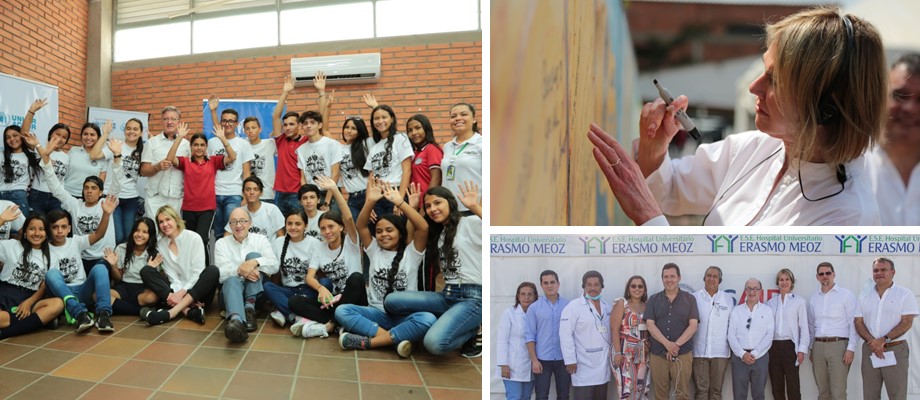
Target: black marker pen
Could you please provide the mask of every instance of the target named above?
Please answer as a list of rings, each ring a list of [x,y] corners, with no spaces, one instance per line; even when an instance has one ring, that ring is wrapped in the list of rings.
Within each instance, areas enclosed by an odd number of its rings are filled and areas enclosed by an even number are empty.
[[[701,137],[700,133],[684,110],[680,109],[676,109],[675,116],[682,126],[690,135],[693,139],[699,141]],[[656,79],[653,82],[659,92],[660,97],[665,101],[666,105],[670,106],[674,99],[668,90],[661,86]]]

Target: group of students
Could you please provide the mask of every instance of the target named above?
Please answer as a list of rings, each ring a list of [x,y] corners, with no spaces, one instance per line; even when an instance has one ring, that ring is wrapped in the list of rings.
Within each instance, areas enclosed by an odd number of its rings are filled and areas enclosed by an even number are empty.
[[[472,105],[460,103],[451,108],[453,139],[446,144],[447,157],[435,141],[431,124],[424,115],[414,115],[407,124],[408,134],[397,131],[395,112],[367,94],[364,102],[372,107],[372,137],[361,117],[348,117],[341,132],[344,145],[329,136],[322,123],[334,100],[324,94],[325,80],[321,74],[313,84],[320,91],[320,111],[280,114],[294,83],[288,77],[274,114],[272,140],[261,140],[261,123],[252,116],[243,121],[248,141],[236,135],[238,112],[225,108],[210,140],[202,134],[191,134],[175,106],[162,110],[164,131],[143,142],[143,122],[132,119],[125,125],[125,140],[108,139],[112,124],[83,126],[80,146],[62,152],[70,131],[63,123],[53,126],[44,147],[28,129],[35,112],[46,104],[42,99],[32,103],[22,129],[14,125],[5,128],[0,191],[0,234],[5,238],[0,277],[0,337],[15,336],[54,322],[63,311],[79,333],[96,326],[100,331],[112,331],[111,314],[139,315],[152,326],[181,315],[204,324],[206,307],[216,293],[226,316],[225,335],[233,342],[245,341],[256,328],[256,305],[264,297],[276,307],[271,319],[302,337],[326,337],[340,325],[339,342],[344,349],[363,349],[393,344],[401,356],[408,357],[414,343],[423,340],[430,353],[441,354],[460,348],[467,357],[481,354],[480,340],[482,265],[480,252],[482,231],[480,198],[482,145]],[[146,197],[137,193],[137,176],[147,176]],[[219,99],[211,96],[208,105],[216,122]],[[435,293],[439,274],[444,280],[444,291]],[[114,179],[106,177],[109,162]]]
[[[811,362],[820,399],[846,399],[848,371],[855,357],[858,338],[863,340],[861,370],[864,399],[879,399],[884,384],[890,399],[906,399],[909,363],[908,344],[904,337],[920,310],[913,292],[894,283],[895,267],[893,260],[881,256],[872,262],[873,287],[857,296],[836,284],[834,266],[828,262],[818,263],[815,276],[821,288],[807,299],[793,293],[797,279],[791,270],[783,267],[774,277],[779,293],[762,303],[764,287],[758,278],[746,280],[741,305],[730,294],[720,289],[722,270],[714,265],[705,269],[704,288],[692,294],[680,289],[680,267],[673,263],[664,264],[661,275],[664,290],[649,296],[645,279],[637,274],[627,279],[623,297],[615,300],[612,306],[601,297],[605,278],[597,271],[587,271],[582,278],[583,296],[570,300],[559,295],[559,277],[552,269],[541,272],[540,283],[545,296],[538,296],[536,285],[525,281],[518,286],[514,306],[503,312],[496,341],[497,363],[509,399],[530,399],[535,391],[537,399],[548,399],[551,381],[555,376],[557,399],[568,399],[571,388],[575,399],[607,399],[608,382],[614,382],[616,399],[644,399],[652,389],[655,399],[689,399],[693,388],[696,399],[720,399],[726,370],[730,368],[734,399],[764,399],[768,378],[774,399],[802,399],[799,372],[807,357]]]

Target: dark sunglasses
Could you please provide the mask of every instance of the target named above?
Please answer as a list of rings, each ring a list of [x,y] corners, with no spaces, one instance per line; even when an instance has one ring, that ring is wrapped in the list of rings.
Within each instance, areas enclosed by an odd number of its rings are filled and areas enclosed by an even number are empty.
[[[633,289],[644,289],[644,285],[638,284],[630,284],[630,288]]]
[[[831,271],[828,271],[824,272],[818,272],[817,275],[820,276],[828,276],[833,274],[833,272]]]

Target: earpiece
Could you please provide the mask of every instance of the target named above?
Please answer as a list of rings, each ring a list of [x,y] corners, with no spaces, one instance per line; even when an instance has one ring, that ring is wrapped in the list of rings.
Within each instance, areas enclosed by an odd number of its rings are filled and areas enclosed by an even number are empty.
[[[841,117],[841,112],[834,103],[832,96],[833,89],[840,86],[846,77],[847,69],[847,61],[855,44],[854,29],[852,23],[848,17],[842,14],[841,18],[844,24],[846,32],[846,44],[841,59],[841,66],[836,76],[828,87],[821,95],[818,103],[816,107],[817,115],[817,124],[822,126],[838,123]]]

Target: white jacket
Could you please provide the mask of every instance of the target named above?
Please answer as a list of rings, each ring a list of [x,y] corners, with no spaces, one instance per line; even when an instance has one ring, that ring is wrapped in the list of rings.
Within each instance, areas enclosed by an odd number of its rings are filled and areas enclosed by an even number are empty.
[[[607,383],[610,379],[609,357],[611,345],[610,324],[611,306],[602,299],[600,302],[602,315],[598,315],[597,310],[583,295],[569,303],[562,311],[560,322],[560,341],[565,365],[577,364],[577,372],[571,375],[572,386],[592,386]]]
[[[723,291],[717,291],[715,296],[710,296],[704,288],[692,295],[696,298],[699,315],[699,324],[693,338],[693,358],[730,358],[731,354],[728,339],[728,332],[730,316],[734,305],[734,300],[729,294]]]
[[[511,375],[509,380],[521,382],[532,382],[531,361],[524,339],[525,323],[525,311],[518,305],[505,310],[500,321],[496,342],[498,366],[506,365],[510,367]],[[498,368],[499,378],[502,370]]]
[[[205,256],[201,238],[197,233],[188,229],[183,229],[176,238],[177,255],[173,254],[169,248],[170,238],[166,236],[161,236],[157,243],[157,251],[163,255],[162,267],[169,279],[170,286],[174,293],[183,289],[188,290],[194,286],[205,267]]]
[[[767,301],[767,304],[774,312],[775,325],[774,330],[774,338],[782,334],[786,329],[791,329],[792,335],[792,340],[795,345],[795,351],[807,354],[811,341],[809,329],[807,310],[807,302],[803,297],[790,293],[784,302],[781,301],[782,294],[778,294]]]

